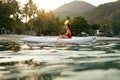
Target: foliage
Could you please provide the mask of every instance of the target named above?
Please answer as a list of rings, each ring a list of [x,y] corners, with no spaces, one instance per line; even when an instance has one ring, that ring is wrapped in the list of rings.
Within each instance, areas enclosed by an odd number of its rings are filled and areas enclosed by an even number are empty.
[[[54,16],[54,15],[51,11],[49,12],[45,12],[44,10],[40,10],[39,12],[38,10],[37,17],[33,19],[33,23],[34,29],[37,33],[37,35],[42,35],[40,34],[48,35],[52,35],[53,34],[54,35],[59,33],[60,29],[60,22],[59,18]]]
[[[17,32],[18,34],[18,31],[20,32],[23,30],[18,30],[19,29],[23,29],[21,28],[22,26],[20,25],[24,25],[23,24],[19,15],[21,13],[19,7],[18,2],[15,0],[7,0],[5,1],[0,3],[0,19],[1,23],[0,24],[0,28],[4,28],[7,32],[9,29],[9,34],[11,32],[16,33]]]
[[[0,2],[0,28],[4,28],[9,29],[11,28],[9,27],[12,23],[12,19],[9,17],[12,13],[12,9],[11,6],[6,3],[4,3]]]
[[[93,25],[89,25],[89,30],[90,28],[89,34],[91,35],[95,35],[96,34],[96,30],[100,30],[101,28],[102,27],[98,24],[91,24]]]
[[[112,24],[112,28],[114,35],[120,35],[120,23],[118,24]]]
[[[90,25],[90,27],[91,30],[96,30],[100,29],[100,25],[98,24],[94,24]]]
[[[116,21],[120,21],[118,17],[120,16],[119,12],[120,14],[119,9],[120,11],[120,1],[115,1],[117,2],[114,2],[103,4],[92,10],[83,14],[83,16],[87,19],[90,24],[95,23],[103,24],[107,24],[111,23],[112,20],[114,23],[114,19],[116,23]]]
[[[75,17],[72,22],[71,26],[73,35],[77,35],[81,33],[81,32],[85,32],[88,33],[89,31],[89,26],[87,20],[84,19],[86,18],[79,16],[81,17]]]
[[[119,24],[120,22],[120,9],[118,10],[117,10],[110,15],[111,23],[115,24]]]
[[[36,4],[34,4],[32,0],[28,0],[28,1],[24,6],[22,10],[23,16],[24,18],[25,16],[26,20],[25,22],[27,23],[28,21],[28,19],[30,19],[29,23],[28,22],[29,27],[28,29],[32,30],[33,26],[32,24],[32,20],[31,19],[34,18],[37,12],[37,8]],[[27,24],[26,24],[26,27],[28,27]]]

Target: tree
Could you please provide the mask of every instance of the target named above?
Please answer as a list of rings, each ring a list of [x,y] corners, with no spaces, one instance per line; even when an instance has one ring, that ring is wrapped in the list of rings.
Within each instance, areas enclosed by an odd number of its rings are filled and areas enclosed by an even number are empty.
[[[14,0],[8,0],[8,2],[7,3],[11,6],[12,12],[11,16],[10,14],[11,18],[12,20],[13,18],[13,22],[11,23],[13,23],[12,28],[13,33],[15,33],[20,34],[24,32],[24,28],[23,23],[21,20],[21,16],[20,18],[21,12],[20,7],[18,1]]]
[[[103,36],[113,36],[112,29],[111,25],[109,24],[102,24],[101,27],[101,29]]]
[[[118,24],[114,24],[116,23],[112,24],[112,28],[114,35],[120,35],[120,23]]]
[[[36,31],[37,35],[42,35],[40,34],[47,35],[55,35],[59,33],[60,31],[60,22],[59,18],[54,16],[54,14],[50,11],[51,12],[46,12],[43,10],[39,10],[37,14],[37,16],[38,17],[34,18],[33,22],[33,26],[35,26],[34,29]]]
[[[0,23],[1,21],[0,26],[1,28],[5,28],[6,30],[10,32],[16,33],[20,32],[18,33],[22,33],[24,30],[23,24],[21,20],[20,15],[21,14],[19,5],[18,1],[14,0],[2,0],[0,3]]]
[[[0,28],[3,28],[7,30],[11,30],[12,22],[12,18],[11,20],[10,16],[12,13],[12,9],[10,5],[6,3],[3,3],[1,0],[0,3]]]
[[[24,17],[25,15],[26,20],[26,24],[28,22],[28,23],[30,27],[31,32],[32,31],[33,25],[32,24],[32,20],[31,19],[35,18],[35,16],[37,12],[37,8],[36,4],[34,4],[32,0],[29,0],[24,6],[22,10],[23,14]],[[28,21],[28,20],[29,19],[29,23]],[[27,24],[25,25],[27,26]]]
[[[90,25],[90,30],[89,34],[92,35],[96,34],[96,30],[100,30],[100,25],[98,24],[94,24]]]
[[[89,31],[89,26],[87,20],[84,19],[86,18],[79,16],[81,17],[75,17],[72,21],[72,22],[71,26],[73,35],[77,35],[81,33],[81,32],[85,32],[88,33]]]

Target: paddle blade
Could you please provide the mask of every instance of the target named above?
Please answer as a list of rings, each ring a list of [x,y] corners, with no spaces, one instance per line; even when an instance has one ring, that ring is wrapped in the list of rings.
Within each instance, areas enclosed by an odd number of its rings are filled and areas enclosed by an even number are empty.
[[[63,23],[66,25],[69,24],[69,20],[67,20]]]

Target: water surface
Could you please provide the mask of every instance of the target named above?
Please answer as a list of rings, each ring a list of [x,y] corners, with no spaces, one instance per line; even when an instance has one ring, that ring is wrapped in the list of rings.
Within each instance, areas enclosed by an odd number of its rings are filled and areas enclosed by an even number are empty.
[[[18,43],[16,47],[16,43],[10,42],[4,43],[0,43],[0,80],[119,80],[120,78],[120,41],[118,40],[114,41],[97,41],[93,44],[87,45],[71,45],[53,46],[49,46],[33,47],[32,49],[22,50],[19,49],[18,45]]]

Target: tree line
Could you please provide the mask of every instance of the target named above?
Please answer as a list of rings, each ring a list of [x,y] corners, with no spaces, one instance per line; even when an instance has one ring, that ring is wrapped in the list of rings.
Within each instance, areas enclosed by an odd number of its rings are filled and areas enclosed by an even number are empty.
[[[31,34],[35,32],[37,36],[38,35],[44,34],[49,35],[56,34],[61,30],[59,29],[61,25],[60,19],[53,14],[52,11],[47,12],[43,10],[38,10],[36,4],[34,4],[32,0],[28,0],[28,2],[22,7],[20,6],[18,1],[16,0],[0,0],[0,28],[1,32],[0,33],[5,33],[4,31],[6,31],[6,33],[20,34]]]
[[[51,11],[39,10],[35,3],[33,3],[33,0],[27,0],[29,1],[22,6],[20,6],[20,3],[16,0],[0,0],[0,34],[4,33],[13,34],[24,34],[39,35],[58,35],[63,33],[65,31],[63,30],[64,22],[67,19],[71,20],[70,21],[71,28],[72,30],[72,34],[74,35],[78,35],[82,33],[80,32],[84,32],[90,35],[94,35],[96,30],[101,30],[104,34],[105,35],[112,34],[116,35],[120,34],[119,29],[119,24],[115,24],[115,23],[111,25],[105,23],[103,24],[95,23],[89,24],[87,20],[84,17],[80,16],[76,17],[72,19],[68,16],[64,19],[61,19],[57,16]],[[117,14],[116,17],[118,16]],[[115,12],[114,14],[116,14]],[[119,14],[119,11],[118,12]],[[115,19],[116,21],[116,18]]]

